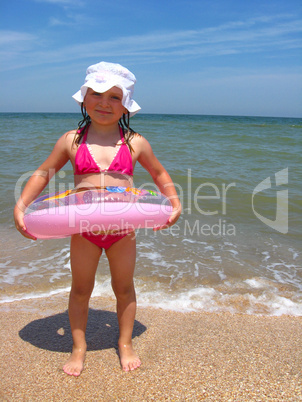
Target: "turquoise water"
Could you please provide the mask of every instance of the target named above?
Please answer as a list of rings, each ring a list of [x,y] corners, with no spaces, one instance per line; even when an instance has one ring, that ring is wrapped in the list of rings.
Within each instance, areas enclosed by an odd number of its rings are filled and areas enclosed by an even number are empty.
[[[256,314],[302,314],[301,213],[301,149],[302,119],[217,116],[159,115],[142,115],[134,116],[131,122],[132,127],[148,139],[156,155],[172,176],[183,205],[183,214],[175,226],[163,232],[139,230],[137,244],[138,254],[135,278],[139,304],[182,310],[226,311]],[[36,169],[49,154],[57,138],[65,132],[76,127],[81,115],[73,114],[0,114],[2,152],[0,174],[1,205],[0,220],[1,241],[0,274],[1,302],[7,302],[18,299],[43,296],[68,290],[70,285],[69,239],[30,241],[22,237],[14,228],[12,212],[16,197],[32,170]],[[94,295],[112,296],[107,258],[101,258]],[[72,170],[70,164],[51,182],[49,191],[67,189],[73,186]],[[135,172],[135,187],[153,188],[149,174],[138,166]]]

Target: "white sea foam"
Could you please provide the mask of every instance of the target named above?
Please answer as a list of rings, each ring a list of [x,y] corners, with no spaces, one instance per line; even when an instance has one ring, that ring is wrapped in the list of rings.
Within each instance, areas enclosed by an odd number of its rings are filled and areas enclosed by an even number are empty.
[[[202,288],[198,288],[186,292],[182,292],[177,295],[166,294],[166,295],[155,292],[138,292],[138,304],[141,306],[149,306],[165,309],[177,311],[181,311],[185,312],[202,310],[207,311],[218,311],[215,306],[215,303],[213,303],[213,297],[217,292],[213,289]]]
[[[273,292],[266,292],[260,295],[251,294],[225,294],[209,287],[201,287],[177,293],[164,292],[159,283],[155,284],[152,290],[147,290],[145,286],[138,280],[136,282],[138,305],[144,307],[152,307],[184,312],[196,311],[215,312],[227,312],[234,313],[239,312],[249,314],[266,314],[275,316],[279,316],[283,314],[298,316],[302,316],[302,302],[296,302]],[[0,299],[1,304],[30,299],[46,298],[51,296],[65,293],[70,291],[70,287],[66,287],[46,292],[24,294],[18,297],[10,296]],[[107,297],[114,300],[114,294],[111,287],[111,280],[109,275],[101,278],[101,280],[97,281],[93,292],[92,297]],[[246,280],[245,282],[249,287],[258,289],[261,288],[262,283],[256,280]],[[244,305],[248,305],[245,311],[239,311],[237,307],[238,303],[242,304],[245,299]]]
[[[13,260],[8,260],[4,263],[0,263],[0,269],[7,267],[12,261]]]
[[[13,302],[18,301],[33,299],[45,298],[60,294],[65,293],[70,291],[70,287],[64,287],[66,288],[61,288],[53,290],[51,290],[47,292],[35,292],[25,293],[20,296],[5,296],[2,298],[0,298],[0,304],[9,303]]]
[[[111,298],[115,296],[114,295],[111,285],[111,279],[109,275],[108,276],[104,276],[97,280],[96,280],[94,288],[92,295],[92,297],[107,297]]]
[[[218,271],[217,273],[219,276],[221,280],[226,280],[227,278],[227,277],[223,271]]]
[[[250,314],[254,314],[257,305],[265,306],[267,311],[270,315],[277,316],[285,315],[302,316],[302,302],[295,302],[285,297],[277,295],[270,295],[264,294],[260,296],[256,297],[255,295],[250,294],[246,296],[250,304],[250,308],[246,312]]]
[[[5,274],[2,275],[1,282],[9,284],[14,284],[17,277],[33,274],[35,271],[36,273],[38,272],[38,268],[28,266],[26,267],[23,266],[19,268],[15,268],[13,267],[8,269]],[[40,276],[43,274],[37,274]]]
[[[208,243],[204,242],[195,240],[191,238],[185,238],[181,240],[183,241],[181,242],[186,243],[197,244],[201,244],[205,245]]]
[[[194,311],[242,313],[260,315],[266,314],[276,316],[284,314],[298,316],[302,316],[302,303],[293,301],[287,298],[272,294],[265,294],[258,296],[247,293],[243,295],[239,294],[223,294],[212,288],[199,287],[198,288],[182,292],[177,295],[165,294],[158,291],[152,292],[143,292],[138,289],[137,296],[139,306],[151,306],[164,309],[186,312]],[[238,309],[238,304],[243,304],[249,306],[244,309],[242,308]]]
[[[152,251],[150,252],[140,252],[140,257],[143,258],[147,258],[153,261],[157,260],[162,259],[163,256],[158,252],[154,251],[152,253]]]
[[[289,248],[288,251],[290,251],[293,255],[293,260],[295,260],[299,257],[299,253],[292,248]]]
[[[251,287],[255,289],[259,289],[263,287],[264,285],[260,280],[252,279],[248,279],[244,281],[243,282],[247,284]]]
[[[237,256],[238,255],[238,251],[230,249],[231,250],[226,250],[234,256]]]
[[[265,256],[262,261],[265,262],[272,257],[270,256],[269,252],[265,251],[265,252],[260,253]]]
[[[195,267],[194,276],[195,278],[199,276],[199,267],[197,263],[195,263]]]

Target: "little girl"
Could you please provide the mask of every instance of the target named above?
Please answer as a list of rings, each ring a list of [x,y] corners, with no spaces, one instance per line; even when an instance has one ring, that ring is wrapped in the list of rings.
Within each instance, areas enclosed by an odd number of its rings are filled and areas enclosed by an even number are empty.
[[[133,185],[133,171],[137,160],[149,173],[161,192],[171,200],[173,211],[166,225],[154,230],[173,225],[179,217],[181,212],[180,202],[170,176],[155,156],[148,141],[129,127],[129,117],[139,111],[140,107],[132,98],[136,78],[129,70],[118,64],[100,62],[87,68],[85,83],[73,97],[81,106],[83,118],[79,125],[79,129],[67,132],[58,140],[52,152],[28,181],[14,209],[15,226],[24,236],[35,240],[35,238],[26,232],[24,221],[24,211],[41,192],[54,174],[70,161],[74,170],[74,183],[77,188],[84,187],[123,186],[128,187]],[[95,276],[100,256],[104,249],[108,259],[112,280],[112,287],[116,297],[119,328],[118,350],[122,369],[126,371],[133,370],[139,367],[141,363],[132,346],[132,334],[136,311],[136,298],[133,280],[136,256],[136,245],[134,233],[97,234],[93,233],[76,234],[71,237],[70,253],[72,280],[69,302],[69,316],[73,342],[72,354],[62,369],[69,375],[79,376],[83,370],[86,350],[85,332],[87,323],[89,300],[94,286]]]

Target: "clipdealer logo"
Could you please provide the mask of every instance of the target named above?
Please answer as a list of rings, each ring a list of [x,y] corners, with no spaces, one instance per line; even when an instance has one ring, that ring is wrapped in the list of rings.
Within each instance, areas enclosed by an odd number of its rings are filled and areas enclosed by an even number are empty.
[[[288,233],[288,189],[278,190],[276,196],[276,216],[275,220],[268,219],[256,211],[254,207],[254,199],[255,195],[263,191],[271,188],[272,186],[271,178],[267,177],[266,179],[262,181],[257,185],[253,191],[252,196],[252,208],[255,215],[258,219],[268,226],[281,233],[284,234]],[[288,168],[287,168],[280,171],[275,174],[276,187],[288,184]]]

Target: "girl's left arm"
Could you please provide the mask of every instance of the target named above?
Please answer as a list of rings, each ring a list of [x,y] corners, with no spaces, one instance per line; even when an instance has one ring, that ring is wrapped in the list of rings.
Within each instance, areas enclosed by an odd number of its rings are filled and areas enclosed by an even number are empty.
[[[173,211],[166,225],[153,229],[158,230],[174,225],[178,219],[181,213],[181,204],[173,182],[170,176],[166,170],[154,154],[151,146],[147,140],[143,136],[136,139],[138,147],[134,147],[136,153],[138,148],[138,156],[137,160],[150,174],[154,182],[159,189],[170,201],[173,207]]]

